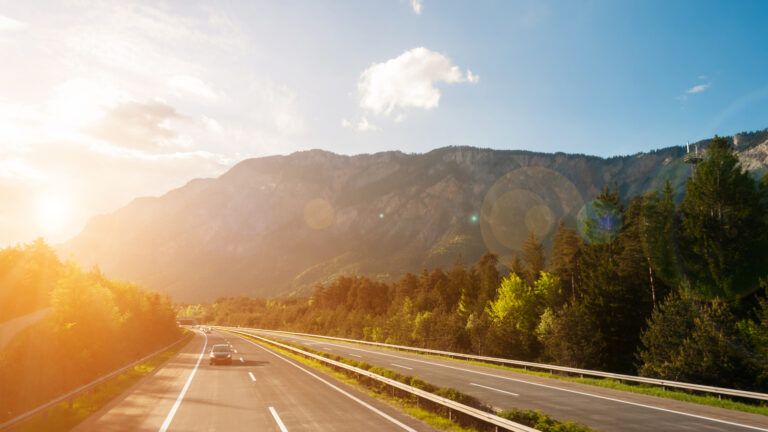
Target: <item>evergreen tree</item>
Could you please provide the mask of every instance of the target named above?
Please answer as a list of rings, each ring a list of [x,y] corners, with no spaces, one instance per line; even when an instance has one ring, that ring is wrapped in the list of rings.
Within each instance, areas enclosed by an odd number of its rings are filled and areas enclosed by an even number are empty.
[[[652,192],[644,196],[640,227],[643,249],[648,265],[648,277],[651,285],[654,304],[662,300],[669,286],[677,286],[679,281],[679,262],[675,245],[676,234],[675,227],[675,204],[671,183],[667,181],[661,194],[657,192]]]
[[[533,231],[529,231],[529,234],[522,246],[522,259],[524,266],[526,278],[531,283],[537,279],[545,267],[545,258],[543,246],[536,237]]]
[[[578,254],[582,245],[582,241],[576,230],[567,227],[561,222],[555,235],[553,243],[550,266],[551,271],[561,280],[567,288],[568,295],[572,298],[576,296],[576,284],[578,276]]]
[[[681,205],[683,258],[687,277],[691,280],[693,286],[700,287],[705,295],[733,298],[754,290],[758,284],[759,277],[765,274],[768,267],[768,248],[766,244],[768,229],[766,225],[765,210],[761,205],[760,191],[752,178],[743,168],[727,140],[716,136],[710,143],[705,160],[696,167],[695,175],[689,179],[685,196]]]
[[[671,295],[667,300],[652,316],[649,327],[641,337],[644,349],[638,355],[642,363],[639,371],[641,375],[673,380],[736,388],[753,388],[760,372],[754,358],[754,349],[749,338],[745,336],[728,304],[719,299],[706,301],[697,299],[695,295],[684,289],[678,294]]]

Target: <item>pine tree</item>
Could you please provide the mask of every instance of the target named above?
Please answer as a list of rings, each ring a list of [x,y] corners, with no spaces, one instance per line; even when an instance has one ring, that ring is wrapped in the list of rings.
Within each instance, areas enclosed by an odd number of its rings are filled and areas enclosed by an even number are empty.
[[[648,265],[648,276],[652,290],[654,303],[661,301],[670,286],[677,286],[679,281],[679,262],[675,245],[675,205],[671,183],[667,181],[661,195],[657,192],[652,192],[644,196],[640,227],[643,249]]]
[[[695,175],[689,179],[685,196],[681,205],[683,258],[686,275],[691,281],[693,286],[701,287],[705,295],[734,298],[753,291],[758,285],[759,277],[765,274],[768,267],[768,226],[766,226],[765,211],[761,204],[761,194],[755,182],[743,168],[729,143],[723,138],[715,136],[708,147],[706,159],[697,166]]]
[[[550,270],[563,282],[570,297],[575,297],[576,293],[576,282],[578,275],[578,255],[582,242],[576,230],[567,227],[561,222],[555,235],[553,243],[550,266]]]
[[[530,231],[528,237],[522,246],[522,259],[525,266],[526,278],[531,283],[537,279],[545,267],[545,258],[543,246],[536,237],[532,230]]]

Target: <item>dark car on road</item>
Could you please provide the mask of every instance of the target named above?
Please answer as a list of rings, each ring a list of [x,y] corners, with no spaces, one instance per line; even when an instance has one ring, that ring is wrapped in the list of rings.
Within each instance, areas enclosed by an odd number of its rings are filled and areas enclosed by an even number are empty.
[[[209,356],[209,364],[232,364],[232,352],[230,346],[226,344],[215,344],[211,349]]]

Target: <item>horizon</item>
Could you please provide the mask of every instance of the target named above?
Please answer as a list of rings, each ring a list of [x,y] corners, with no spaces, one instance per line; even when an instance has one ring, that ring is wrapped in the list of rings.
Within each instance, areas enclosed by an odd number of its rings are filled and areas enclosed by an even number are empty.
[[[42,14],[36,5],[0,3],[0,50],[9,64],[0,73],[0,245],[25,242],[41,236],[55,243],[74,236],[91,216],[114,211],[139,196],[156,196],[196,178],[216,177],[245,159],[317,148],[346,155],[396,151],[420,153],[451,146],[604,156],[629,155],[762,128],[768,115],[768,81],[757,72],[768,67],[768,57],[760,29],[768,4],[723,5],[715,2],[575,2],[566,4],[526,1],[470,4],[424,0],[393,0],[363,5],[343,1],[329,5],[231,2],[213,8],[199,3],[50,3]]]
[[[467,148],[479,150],[519,152],[548,155],[563,154],[574,156],[592,157],[601,159],[624,158],[675,148],[685,148],[685,145],[673,145],[649,149],[629,154],[623,154],[604,156],[592,154],[555,151],[548,152],[525,149],[503,149],[465,145],[450,145],[414,152],[405,152],[401,150],[384,150],[368,153],[357,153],[347,154],[321,148],[311,148],[296,150],[289,153],[251,156],[234,162],[220,173],[209,177],[195,177],[188,179],[181,184],[169,188],[150,195],[139,195],[132,197],[127,201],[115,207],[99,213],[95,213],[83,220],[78,230],[71,235],[57,241],[48,239],[44,236],[36,236],[29,239],[4,243],[0,242],[0,248],[17,246],[34,242],[38,239],[42,239],[52,246],[56,247],[77,237],[93,218],[111,214],[131,204],[137,200],[147,198],[160,198],[176,190],[180,189],[197,180],[218,179],[229,172],[238,165],[249,160],[273,157],[287,157],[300,153],[318,151],[346,157],[369,156],[387,153],[399,153],[405,155],[424,155],[439,150],[455,148]],[[768,128],[738,132],[727,137],[735,135],[754,133],[768,130]],[[698,144],[709,140],[712,138],[706,138],[689,144]]]

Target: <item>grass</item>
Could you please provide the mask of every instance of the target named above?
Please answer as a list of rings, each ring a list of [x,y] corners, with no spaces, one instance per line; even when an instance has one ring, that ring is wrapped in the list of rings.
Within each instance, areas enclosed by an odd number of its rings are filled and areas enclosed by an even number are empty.
[[[363,387],[366,392],[372,396],[385,399],[409,414],[440,430],[457,431],[478,430],[470,426],[462,425],[455,421],[446,417],[441,408],[436,406],[431,411],[426,409],[410,398],[396,398],[387,393],[386,386],[372,380],[358,379],[356,375],[351,372],[347,373],[328,366],[315,359],[308,358],[278,347],[272,346],[270,348],[305,364],[325,371],[344,382]],[[304,350],[386,377],[483,411],[494,412],[491,408],[474,397],[463,393],[453,388],[442,388],[413,377],[404,375],[386,368],[374,366],[364,362],[350,359],[335,355],[318,351],[299,345]],[[497,414],[508,419],[537,429],[543,432],[589,432],[594,430],[586,426],[572,422],[561,422],[537,411],[512,409]],[[263,341],[245,336],[257,343],[265,345]],[[286,343],[286,345],[296,346],[296,344]],[[424,406],[431,406],[429,402]]]
[[[457,359],[457,358],[432,354],[422,354],[418,355],[434,359],[447,360],[462,364],[468,364],[508,371],[529,375],[594,386],[681,401],[768,416],[768,405],[764,402],[752,403],[744,402],[725,397],[720,398],[713,395],[693,393],[675,389],[666,389],[656,386],[642,383],[634,384],[607,378],[585,378],[526,369],[504,365],[473,360]],[[403,352],[405,351],[384,347],[383,349],[391,351]],[[315,338],[322,341],[322,338]]]
[[[329,366],[315,359],[305,357],[285,349],[271,345],[268,349],[276,351],[283,355],[310,367],[320,370],[340,381],[357,389],[370,396],[381,400],[393,407],[402,411],[408,415],[425,423],[441,431],[454,432],[476,432],[477,429],[464,427],[447,418],[418,406],[410,399],[397,397],[393,396],[389,393],[377,391],[370,387],[365,385],[362,381]],[[267,344],[260,340],[251,337],[237,334],[265,347]]]
[[[142,378],[154,371],[177,353],[194,334],[185,330],[185,336],[178,342],[165,351],[139,364],[108,381],[97,386],[93,389],[74,398],[70,407],[68,402],[63,402],[47,410],[47,412],[38,414],[9,430],[15,432],[62,431],[70,430],[89,416],[103,407],[115,398],[127,390]]]

